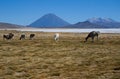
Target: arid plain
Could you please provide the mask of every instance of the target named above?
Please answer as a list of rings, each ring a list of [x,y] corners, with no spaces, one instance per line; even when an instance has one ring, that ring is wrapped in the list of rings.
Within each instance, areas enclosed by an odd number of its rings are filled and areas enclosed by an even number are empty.
[[[54,33],[39,32],[30,32],[10,31],[0,31],[0,79],[119,79],[120,77],[120,34],[110,34],[104,33],[100,34],[98,42],[96,39],[94,43],[91,42],[91,39],[88,40],[88,42],[84,43],[84,40],[87,35],[87,33],[58,33],[60,34],[60,38],[57,42],[53,40]],[[3,34],[7,34],[11,32],[15,34],[14,38],[11,40],[3,40]],[[19,40],[19,38],[22,33],[26,33],[26,39],[24,40]],[[33,40],[29,40],[29,34],[33,33],[36,35],[34,39]]]

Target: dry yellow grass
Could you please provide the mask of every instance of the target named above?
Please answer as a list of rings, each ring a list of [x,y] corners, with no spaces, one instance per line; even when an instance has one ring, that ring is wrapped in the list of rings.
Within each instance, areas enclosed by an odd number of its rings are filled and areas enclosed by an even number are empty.
[[[34,40],[29,40],[29,34],[32,32],[24,32],[27,36],[28,37],[24,40],[18,40],[20,35],[23,32],[16,31],[12,31],[15,34],[15,35],[14,39],[9,41],[5,40],[2,39],[2,35],[10,32],[12,32],[10,31],[0,31],[0,79],[120,79],[120,34],[101,34],[99,40],[100,41],[95,41],[94,43],[90,42],[90,40],[86,43],[84,43],[84,39],[87,35],[88,34],[72,33],[60,33],[60,40],[57,42],[54,41],[53,38],[54,33],[50,33],[38,32],[35,33],[36,35]]]

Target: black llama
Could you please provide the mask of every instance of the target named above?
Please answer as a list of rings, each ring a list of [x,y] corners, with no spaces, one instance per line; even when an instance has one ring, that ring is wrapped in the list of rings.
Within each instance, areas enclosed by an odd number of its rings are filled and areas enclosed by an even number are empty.
[[[91,31],[85,39],[85,42],[87,42],[88,38],[92,38],[92,42],[94,42],[94,37],[97,37],[97,41],[98,39],[98,35],[101,33],[98,31],[92,31],[92,33]]]
[[[3,35],[3,39],[10,40],[13,38],[14,34],[12,33],[10,33],[6,35]]]
[[[34,38],[35,34],[30,34],[30,38],[28,39],[32,40]]]
[[[25,34],[22,34],[19,39],[21,39],[19,40],[25,39]]]

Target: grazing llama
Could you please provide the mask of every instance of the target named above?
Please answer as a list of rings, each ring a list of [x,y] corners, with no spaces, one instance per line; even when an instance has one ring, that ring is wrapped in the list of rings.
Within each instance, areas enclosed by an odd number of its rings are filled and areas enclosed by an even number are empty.
[[[56,41],[59,40],[59,33],[56,33],[54,36],[54,40]]]
[[[35,34],[30,34],[30,38],[28,39],[32,40],[35,36]]]
[[[21,34],[20,39],[19,37],[20,40],[25,39],[25,34]]]
[[[92,42],[94,42],[94,37],[97,37],[97,41],[98,39],[98,35],[101,33],[98,31],[92,31],[92,33],[91,31],[85,39],[85,42],[87,42],[88,38],[92,38]]]
[[[13,38],[14,34],[12,33],[10,33],[6,35],[3,35],[3,39],[10,40]]]

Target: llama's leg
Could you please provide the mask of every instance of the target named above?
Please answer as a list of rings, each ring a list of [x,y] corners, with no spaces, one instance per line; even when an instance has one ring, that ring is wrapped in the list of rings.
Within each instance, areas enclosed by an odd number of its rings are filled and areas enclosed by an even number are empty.
[[[59,42],[59,38],[58,36],[56,40],[58,40]]]
[[[56,36],[55,39],[54,37],[55,41],[57,40]]]
[[[92,42],[94,42],[94,37],[92,37]]]
[[[85,38],[85,41],[86,43],[89,37],[88,36]]]
[[[97,37],[97,42],[98,40],[98,35]]]
[[[58,38],[55,39],[58,40]]]
[[[21,40],[21,37],[18,39]]]

